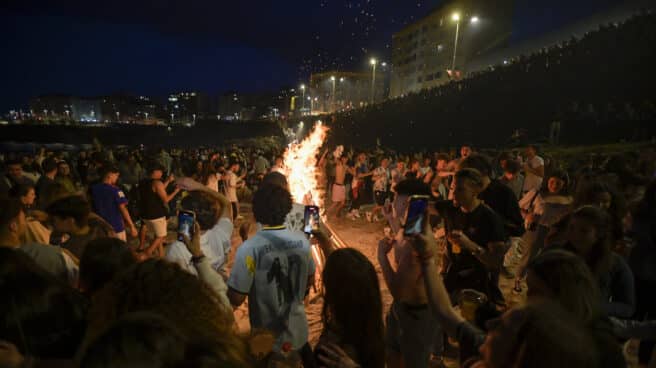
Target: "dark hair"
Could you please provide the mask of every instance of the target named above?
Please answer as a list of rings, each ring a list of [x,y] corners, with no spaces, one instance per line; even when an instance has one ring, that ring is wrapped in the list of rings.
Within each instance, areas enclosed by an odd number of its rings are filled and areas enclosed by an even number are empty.
[[[513,159],[506,160],[505,171],[513,174],[517,174],[520,170],[520,165],[518,161]]]
[[[466,158],[462,161],[461,161],[459,165],[459,169],[463,169],[467,168],[474,169],[478,170],[483,176],[491,176],[492,170],[492,166],[489,159],[485,156],[480,154],[471,154]]]
[[[84,298],[74,290],[57,279],[37,265],[28,255],[18,250],[0,246],[0,294],[3,298],[0,307],[0,340],[5,340],[15,344],[21,354],[47,359],[72,359],[84,334],[87,304]]]
[[[597,241],[592,247],[585,260],[595,276],[598,278],[608,272],[612,265],[613,260],[612,249],[610,219],[608,215],[603,209],[593,206],[588,205],[579,208],[573,212],[570,221],[575,218],[584,220],[590,222],[595,229],[597,237]]]
[[[185,360],[185,348],[187,340],[174,325],[162,317],[153,313],[140,312],[128,314],[109,326],[104,332],[88,345],[82,354],[79,366],[87,368],[132,367],[147,367],[158,368],[181,366]]]
[[[447,154],[441,153],[437,155],[436,160],[436,161],[440,161],[440,160],[449,162],[449,156]]]
[[[555,169],[545,175],[546,180],[543,181],[541,188],[542,195],[545,196],[550,195],[548,187],[549,178],[556,178],[563,181],[563,187],[559,193],[556,194],[561,195],[566,195],[569,193],[570,183],[569,176],[566,170],[560,169]]]
[[[73,218],[77,226],[80,227],[87,226],[89,215],[91,211],[89,203],[82,196],[76,195],[72,195],[56,200],[46,207],[46,212],[51,216],[56,216],[62,218]]]
[[[147,169],[147,173],[150,175],[155,171],[159,170],[160,171],[164,172],[165,171],[165,167],[160,163],[157,161],[152,160],[154,161],[149,161],[146,165]]]
[[[19,165],[22,167],[23,164],[21,159],[19,158],[13,158],[15,159],[11,159],[7,160],[5,166]]]
[[[252,203],[253,211],[256,221],[262,224],[271,225],[279,225],[283,224],[287,215],[292,210],[292,201],[291,194],[286,189],[276,185],[269,184],[267,185],[262,185],[254,194]]]
[[[637,205],[634,215],[637,218],[643,219],[651,217],[656,211],[656,180],[652,180],[648,185],[645,190],[643,197]]]
[[[395,190],[397,194],[402,195],[430,195],[431,193],[430,187],[427,184],[420,180],[414,179],[406,179],[401,181],[395,186]]]
[[[80,283],[84,288],[86,293],[90,295],[94,293],[110,281],[111,281],[116,274],[134,264],[136,260],[125,242],[117,238],[105,237],[92,240],[86,246],[79,263],[79,277]]]
[[[107,163],[102,166],[102,167],[99,174],[102,179],[105,179],[109,174],[118,173],[119,173],[119,171],[118,167],[113,164]]]
[[[473,168],[465,168],[457,171],[455,175],[455,180],[460,180],[465,179],[471,181],[475,185],[482,188],[483,182],[481,174],[479,171]]]
[[[209,230],[215,226],[219,218],[221,208],[217,200],[205,193],[197,191],[191,191],[181,202],[181,209],[192,211],[196,214],[196,220],[198,223],[201,230]]]
[[[35,186],[31,184],[27,183],[20,183],[11,188],[9,192],[10,197],[15,198],[19,198],[27,195],[29,191],[35,189]]]
[[[571,252],[560,249],[550,249],[538,255],[527,264],[527,269],[533,272],[551,291],[554,299],[566,310],[579,320],[588,323],[599,317],[600,313],[600,293],[597,281],[588,266],[582,258]]]
[[[363,254],[353,248],[343,248],[332,252],[328,258],[322,276],[325,288],[324,304],[322,310],[322,317],[324,324],[324,328],[336,330],[344,343],[354,346],[360,363],[364,363],[368,367],[377,367],[381,368],[385,366],[384,330],[382,316],[383,310],[378,278],[377,274],[373,265]]]
[[[53,171],[57,169],[58,165],[57,161],[53,158],[52,157],[48,157],[43,160],[41,167],[44,173],[48,173]]]
[[[9,199],[0,199],[0,229],[4,229],[6,227],[20,215],[21,211],[23,211],[23,207],[20,201],[14,198]]]
[[[266,174],[263,178],[261,184],[262,185],[270,184],[279,186],[285,189],[287,189],[288,185],[288,182],[286,176],[278,172],[274,171],[271,172]]]
[[[590,183],[580,185],[576,194],[575,195],[574,206],[577,207],[591,205],[598,205],[595,200],[597,195],[601,193],[608,193],[611,197],[611,203],[607,211],[610,216],[612,231],[611,233],[615,241],[621,238],[623,233],[622,226],[622,221],[627,212],[625,201],[622,195],[620,195],[618,191],[606,183],[595,180]]]

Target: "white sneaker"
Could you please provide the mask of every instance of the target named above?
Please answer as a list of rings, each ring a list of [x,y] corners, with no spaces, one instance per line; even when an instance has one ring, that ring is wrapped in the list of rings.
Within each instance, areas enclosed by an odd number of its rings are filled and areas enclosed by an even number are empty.
[[[361,218],[361,214],[360,214],[359,210],[354,210],[354,216],[359,219]]]

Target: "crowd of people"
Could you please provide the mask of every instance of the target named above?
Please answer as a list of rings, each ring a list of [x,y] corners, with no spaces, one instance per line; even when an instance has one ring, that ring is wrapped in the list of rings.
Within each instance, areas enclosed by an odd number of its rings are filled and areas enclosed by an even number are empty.
[[[310,236],[303,233],[303,206],[292,200],[280,151],[237,148],[184,150],[105,148],[72,153],[41,150],[35,154],[6,154],[0,179],[0,286],[3,296],[0,331],[0,365],[10,367],[47,366],[115,367],[132,366],[429,367],[457,356],[462,366],[506,367],[511,366],[551,367],[555,366],[626,367],[621,345],[629,339],[640,339],[639,359],[642,364],[653,364],[656,324],[653,320],[656,259],[656,181],[654,148],[606,156],[555,158],[544,154],[532,144],[521,151],[478,151],[468,143],[460,151],[404,154],[382,148],[360,152],[338,148],[317,155],[319,178],[327,196],[323,212],[328,221],[358,228],[366,221],[384,227],[374,261],[353,248],[338,248],[323,225]],[[318,277],[323,288],[322,333],[316,345],[311,346],[305,302]],[[429,204],[421,235],[403,235],[409,199],[424,195]],[[238,334],[233,309],[247,302],[251,334]],[[514,292],[527,302],[512,306],[498,284],[501,278],[515,279]],[[188,233],[180,232],[176,213],[193,213],[193,223]],[[386,316],[376,266],[393,299]],[[240,200],[251,202],[251,210],[240,214]],[[318,260],[312,252],[315,245],[324,255]]]
[[[530,55],[508,56],[508,62],[437,87],[412,93],[361,109],[343,112],[322,119],[334,127],[334,143],[373,146],[378,139],[383,145],[398,149],[415,149],[428,146],[445,147],[455,140],[472,142],[480,145],[501,147],[513,142],[550,141],[556,143],[586,144],[602,141],[639,140],[655,136],[652,123],[656,117],[656,101],[650,90],[649,75],[654,74],[651,67],[656,61],[656,53],[652,46],[656,40],[656,14],[647,10],[619,23],[603,25],[597,30],[536,51]]]

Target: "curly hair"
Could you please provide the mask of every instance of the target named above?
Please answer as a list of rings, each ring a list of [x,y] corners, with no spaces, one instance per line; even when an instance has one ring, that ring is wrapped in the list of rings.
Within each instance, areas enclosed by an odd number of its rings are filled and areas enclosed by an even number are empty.
[[[292,210],[292,201],[291,194],[285,189],[277,185],[267,184],[260,187],[255,193],[253,197],[252,208],[256,221],[262,224],[274,226],[283,224],[287,215]]]
[[[223,366],[230,367],[246,366],[245,343],[235,335],[232,329],[234,318],[231,309],[222,305],[212,290],[195,276],[182,270],[178,265],[161,260],[151,259],[128,268],[97,294],[93,301],[90,315],[88,338],[93,339],[110,323],[129,313],[138,312],[152,312],[160,315],[172,323],[186,338],[210,341],[221,351],[220,355],[223,359]]]

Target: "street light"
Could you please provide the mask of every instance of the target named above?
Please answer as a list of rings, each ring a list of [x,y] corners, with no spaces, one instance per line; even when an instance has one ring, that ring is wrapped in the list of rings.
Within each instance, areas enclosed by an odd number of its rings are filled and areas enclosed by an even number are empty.
[[[457,13],[453,13],[451,19],[456,22],[456,30],[454,44],[453,58],[452,63],[451,69],[454,73],[455,69],[456,59],[458,42],[459,30],[459,26],[461,18],[459,13],[455,12]],[[478,23],[479,19],[477,16],[472,16],[470,19],[470,24],[474,24]]]
[[[302,92],[302,103],[301,110],[301,114],[302,116],[303,112],[305,102],[305,85],[301,83],[300,88]]]
[[[330,77],[330,78],[332,82],[332,93],[331,104],[332,110],[334,113],[335,109],[335,83],[336,79],[334,75]]]
[[[120,112],[118,111],[116,111],[117,122],[120,121]]]
[[[175,123],[174,122],[174,113],[172,113],[170,114],[171,118],[171,124]]]
[[[372,74],[371,93],[371,97],[370,99],[372,104],[374,103],[375,97],[374,90],[375,86],[376,68],[377,61],[375,58],[371,58],[370,61],[371,66],[372,64]]]

